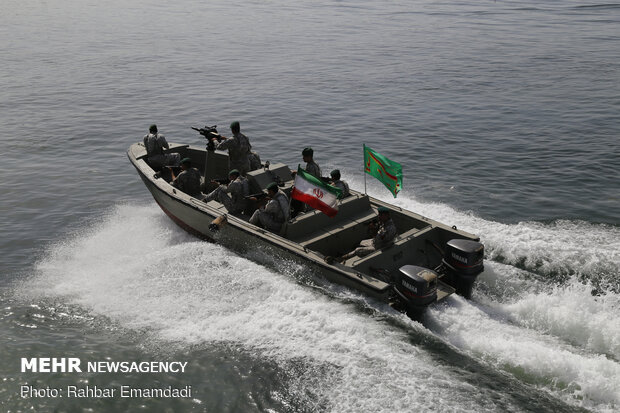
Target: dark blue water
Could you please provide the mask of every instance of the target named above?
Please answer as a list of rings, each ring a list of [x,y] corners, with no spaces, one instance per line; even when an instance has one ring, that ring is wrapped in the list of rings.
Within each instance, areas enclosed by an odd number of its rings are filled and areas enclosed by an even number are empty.
[[[95,412],[139,409],[186,411],[532,411],[617,411],[620,401],[620,335],[618,282],[620,259],[620,5],[590,1],[442,2],[198,2],[110,1],[19,2],[7,0],[0,16],[0,134],[4,149],[0,207],[1,293],[0,402],[5,410],[93,408]],[[223,133],[237,119],[264,160],[301,163],[301,149],[310,144],[323,171],[338,167],[354,188],[363,188],[362,142],[404,165],[404,187],[396,204],[481,235],[489,261],[471,302],[455,298],[445,306],[432,310],[420,325],[348,291],[308,281],[303,269],[280,262],[269,268],[255,264],[256,256],[239,257],[216,245],[200,243],[178,229],[157,209],[124,154],[156,122],[169,141],[202,143],[189,127],[218,124]],[[50,354],[97,359],[188,359],[192,370],[185,376],[39,376],[19,372],[18,358]],[[73,384],[78,378],[108,386],[111,382],[193,384],[198,391],[193,400],[29,400],[18,397],[17,385],[37,380],[44,385]],[[390,201],[379,183],[367,181],[370,194]]]

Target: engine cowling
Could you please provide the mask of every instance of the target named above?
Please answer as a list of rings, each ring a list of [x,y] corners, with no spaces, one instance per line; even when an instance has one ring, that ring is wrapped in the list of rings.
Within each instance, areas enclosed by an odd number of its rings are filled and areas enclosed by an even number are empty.
[[[423,309],[437,299],[437,289],[438,275],[432,270],[422,267],[411,265],[405,265],[398,270],[394,278],[394,289],[409,310],[418,311]]]
[[[484,255],[484,246],[479,242],[471,240],[461,239],[454,239],[447,242],[444,255],[442,262],[448,277],[448,283],[454,287],[459,294],[467,298],[471,297],[471,292],[475,279],[484,269],[483,261]]]

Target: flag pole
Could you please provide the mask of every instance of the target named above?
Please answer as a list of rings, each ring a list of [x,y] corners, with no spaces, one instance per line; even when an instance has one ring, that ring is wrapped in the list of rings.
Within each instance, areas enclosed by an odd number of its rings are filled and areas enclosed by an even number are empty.
[[[363,170],[364,180],[364,194],[367,195],[366,181],[366,177],[365,166],[366,168],[365,159],[366,153],[365,149],[365,145],[363,143],[364,153],[364,166]]]
[[[289,222],[293,219],[291,216],[291,208],[293,197],[292,199],[292,195],[289,199],[288,206],[289,214],[289,218],[285,220],[283,231],[283,235],[287,235],[286,234],[288,227]],[[294,181],[291,189],[294,189]],[[300,166],[298,163],[298,168],[299,170]]]
[[[282,231],[281,231],[284,236],[286,235],[288,229],[289,223],[293,218],[291,218],[290,213],[291,215],[291,210],[292,196],[289,200],[288,205],[289,215],[288,219],[285,220]]]

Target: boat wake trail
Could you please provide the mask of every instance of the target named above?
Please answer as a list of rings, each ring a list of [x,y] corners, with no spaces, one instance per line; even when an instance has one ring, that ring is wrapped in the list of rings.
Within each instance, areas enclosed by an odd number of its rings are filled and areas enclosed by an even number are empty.
[[[424,204],[404,197],[399,201],[403,207],[480,235],[487,252],[485,271],[480,275],[471,302],[453,295],[446,305],[432,308],[427,315],[427,326],[446,341],[475,358],[508,372],[518,379],[549,391],[569,403],[600,411],[615,411],[620,405],[620,321],[617,316],[620,312],[620,228],[577,221],[560,221],[549,223],[527,222],[511,225],[484,220],[470,214],[458,212],[443,204]]]
[[[468,302],[457,296],[449,305],[436,307],[429,311],[427,326],[446,341],[473,357],[497,369],[504,370],[520,380],[551,392],[569,403],[601,411],[614,411],[620,403],[620,365],[617,358],[609,354],[612,350],[616,350],[620,331],[614,326],[615,331],[597,330],[601,316],[594,320],[595,326],[586,326],[582,332],[580,323],[587,315],[567,322],[571,315],[579,312],[579,308],[566,308],[570,305],[565,303],[558,308],[548,309],[539,304],[523,312],[531,303],[529,298],[507,306],[491,303],[484,305]],[[552,316],[565,311],[564,316],[558,321]],[[573,331],[579,336],[570,336]],[[552,298],[559,301],[561,296]]]
[[[571,221],[561,220],[550,223],[530,222],[521,222],[517,224],[506,224],[482,219],[470,213],[458,212],[444,204],[422,203],[404,197],[395,202],[387,197],[379,197],[384,200],[417,212],[423,215],[479,235],[485,245],[486,259],[508,264],[528,271],[551,283],[568,281],[573,276],[596,283],[604,290],[620,291],[620,281],[618,277],[620,270],[620,228],[604,224],[595,224],[582,221]]]
[[[286,262],[277,263],[277,272],[252,261],[261,254],[255,251],[247,257],[236,255],[221,246],[198,241],[173,225],[156,206],[119,205],[98,222],[64,240],[50,246],[20,290],[23,295],[59,300],[80,306],[94,316],[101,316],[126,329],[139,331],[146,341],[172,343],[182,348],[215,344],[240,346],[262,360],[268,359],[285,369],[303,360],[304,369],[290,385],[306,387],[304,406],[320,406],[332,411],[409,411],[414,410],[475,411],[568,410],[581,406],[598,411],[613,411],[620,403],[620,328],[616,319],[619,295],[610,290],[594,297],[579,278],[573,275],[562,283],[548,283],[542,273],[510,264],[509,259],[489,261],[472,302],[452,296],[446,304],[430,310],[422,325],[345,289],[329,288],[327,293],[303,280],[304,267]],[[403,198],[403,206],[474,232],[474,225],[483,230],[481,236],[493,251],[513,251],[515,255],[529,257],[528,247],[520,232],[505,238],[496,232],[513,228],[456,212],[447,207],[420,204]],[[606,269],[613,267],[615,257],[609,249],[604,251]],[[549,252],[551,265],[560,265],[561,259]],[[513,247],[515,241],[524,247]]]

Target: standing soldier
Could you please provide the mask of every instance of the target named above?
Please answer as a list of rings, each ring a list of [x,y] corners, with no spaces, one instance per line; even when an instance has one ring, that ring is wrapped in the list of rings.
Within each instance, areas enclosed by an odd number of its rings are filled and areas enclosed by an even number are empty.
[[[319,179],[321,179],[321,172],[320,168],[318,164],[314,162],[313,157],[313,149],[307,146],[302,152],[303,160],[306,164],[305,171],[309,173]]]
[[[235,214],[243,212],[245,210],[247,202],[246,198],[249,194],[249,185],[247,179],[240,176],[240,172],[234,169],[229,172],[230,183],[227,186],[223,185],[218,186],[215,190],[208,194],[204,200],[206,202],[213,200],[215,200],[223,204],[229,213]]]
[[[143,142],[147,152],[147,163],[155,170],[159,170],[164,166],[176,166],[179,164],[180,154],[176,153],[164,153],[164,149],[169,149],[169,145],[164,136],[158,132],[157,126],[154,124],[149,127],[149,134],[145,135],[143,139]]]
[[[203,195],[200,190],[201,178],[200,172],[195,168],[191,168],[191,160],[188,158],[184,158],[181,162],[181,167],[182,171],[175,177],[174,173],[170,167],[172,174],[172,186],[187,194],[196,198],[201,199]]]
[[[318,164],[314,162],[313,157],[313,150],[310,146],[303,149],[302,154],[303,160],[306,164],[304,170],[318,179],[322,179],[321,172],[320,168]],[[292,216],[294,217],[298,215],[299,213],[307,211],[310,207],[298,200],[293,199],[291,203]],[[292,175],[295,176],[298,171],[291,171]]]
[[[229,156],[229,169],[236,169],[240,171],[240,174],[244,176],[250,169],[250,164],[249,157],[251,153],[251,146],[248,138],[244,134],[240,133],[240,123],[237,121],[231,123],[230,128],[233,135],[231,138],[222,137],[223,139],[217,144],[217,138],[210,138],[216,144],[215,148],[219,150],[228,150]]]
[[[268,198],[270,199],[265,206],[255,211],[249,221],[251,224],[258,225],[272,232],[279,233],[283,223],[288,219],[290,215],[288,197],[281,191],[280,191],[276,183],[273,182],[267,186]],[[249,198],[255,201],[258,200],[255,198]]]
[[[341,180],[341,175],[339,169],[334,169],[336,170],[331,171],[330,175],[332,179],[331,185],[332,185],[342,190],[342,196],[340,197],[344,198],[350,195],[350,192],[348,184],[345,181]]]

